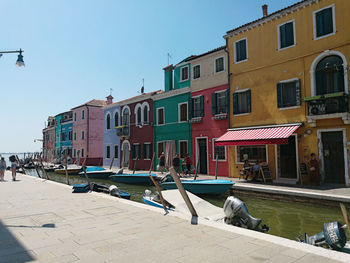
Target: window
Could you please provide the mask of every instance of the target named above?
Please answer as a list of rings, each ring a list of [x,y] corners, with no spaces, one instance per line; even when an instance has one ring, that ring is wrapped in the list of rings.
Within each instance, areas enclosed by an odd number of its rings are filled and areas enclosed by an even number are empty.
[[[141,157],[141,145],[139,144],[133,144],[132,147],[132,158],[135,159],[140,159]]]
[[[242,92],[237,92],[233,94],[233,108],[234,114],[238,114],[249,113],[251,112],[251,91],[249,90]]]
[[[76,142],[76,132],[74,132],[74,139]]]
[[[330,6],[314,12],[314,38],[317,39],[335,33],[334,9],[334,6]]]
[[[197,79],[200,78],[200,65],[197,65],[193,67],[193,79]]]
[[[226,150],[225,146],[215,146],[215,142],[216,138],[214,138],[212,139],[213,145],[213,158],[215,161],[218,155],[218,160],[226,160]]]
[[[181,141],[179,142],[180,154],[180,158],[185,158],[187,153],[188,153],[188,142],[186,141]]]
[[[229,101],[228,103],[229,94],[229,90],[227,90],[218,92],[212,94],[212,114],[214,115],[219,114],[228,113],[228,109]]]
[[[185,81],[189,79],[189,74],[188,69],[189,71],[189,66],[184,66],[186,67],[182,67],[180,70],[181,77],[180,75],[180,77],[181,81]]]
[[[116,158],[116,159],[120,157],[118,157],[119,155],[119,147],[120,146],[116,145],[114,147],[114,158]]]
[[[187,103],[182,103],[180,104],[179,105],[179,122],[186,122],[188,118],[188,114]]]
[[[68,140],[71,141],[72,141],[72,131],[69,131],[68,134]]]
[[[266,145],[262,145],[260,146],[237,146],[237,154],[238,162],[245,162],[243,161],[247,159],[251,162],[262,161],[267,161]]]
[[[84,131],[81,131],[81,139],[84,140]]]
[[[143,122],[144,124],[148,124],[149,120],[148,119],[148,115],[149,109],[147,105],[144,105],[143,112]]]
[[[137,112],[136,121],[136,125],[140,125],[141,127],[142,123],[142,114],[141,107],[140,105],[137,109],[137,110],[136,114]]]
[[[191,98],[191,118],[203,117],[204,115],[204,96],[202,95],[197,97]]]
[[[115,127],[119,126],[119,112],[117,112],[119,111],[115,112],[114,117],[114,125]]]
[[[84,157],[84,149],[82,147],[81,152],[81,157]]]
[[[74,149],[73,152],[73,157],[76,157],[76,149]]]
[[[224,71],[224,57],[220,57],[220,58],[215,59],[215,73],[221,72]]]
[[[108,112],[106,119],[106,129],[109,130],[111,126],[111,118],[109,113]]]
[[[163,125],[164,123],[164,108],[158,108],[157,111],[157,124],[159,125]]]
[[[277,102],[278,108],[283,108],[288,107],[299,106],[301,103],[300,80],[294,80],[292,81],[285,82],[279,83],[277,85]]]
[[[345,88],[344,81],[344,74],[343,61],[341,57],[334,55],[323,58],[317,65],[315,70],[316,84],[316,95],[322,95],[332,93],[340,92],[344,92]]]
[[[110,146],[106,146],[106,158],[109,159],[110,157]]]
[[[145,143],[143,146],[143,159],[151,159],[152,157],[152,144],[150,143]]]
[[[77,119],[77,115],[75,111],[74,113],[74,121],[78,120]]]
[[[81,117],[82,115],[82,120],[86,119],[85,118],[85,112],[86,111],[82,110],[82,114]]]
[[[61,141],[66,141],[66,134],[67,133],[63,132],[61,134]]]
[[[157,145],[157,152],[158,158],[159,158],[163,151],[164,153],[165,151],[164,142],[158,142]]]
[[[279,49],[283,49],[295,45],[295,41],[294,36],[295,38],[294,27],[294,20],[280,25],[279,26],[278,32],[279,38]]]
[[[247,60],[247,40],[246,38],[241,40],[235,42],[235,63],[240,62]]]
[[[123,134],[125,135],[129,134],[130,115],[130,112],[129,108],[125,107],[123,110],[122,120],[123,130]]]

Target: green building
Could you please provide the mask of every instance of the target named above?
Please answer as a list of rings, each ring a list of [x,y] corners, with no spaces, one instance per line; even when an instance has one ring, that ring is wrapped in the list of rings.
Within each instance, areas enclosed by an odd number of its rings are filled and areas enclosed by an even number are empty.
[[[187,61],[188,58],[175,66],[171,65],[164,68],[165,80],[165,92],[154,96],[153,98],[154,104],[154,150],[157,158],[155,160],[154,167],[158,166],[160,153],[165,152],[166,162],[166,166],[172,166],[172,160],[176,153],[179,153],[181,159],[183,159],[187,153],[192,157],[191,134],[191,124],[189,121],[189,104],[191,96],[190,89],[190,65]]]
[[[56,130],[55,134],[56,138],[55,143],[55,158],[60,158],[61,154],[61,128],[62,118],[62,114],[59,114],[55,116],[56,124]]]

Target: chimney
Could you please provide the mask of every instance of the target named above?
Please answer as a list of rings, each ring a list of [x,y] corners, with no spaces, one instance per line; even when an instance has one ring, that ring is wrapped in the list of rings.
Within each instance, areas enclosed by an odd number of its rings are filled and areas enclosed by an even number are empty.
[[[173,70],[174,68],[172,64],[164,68],[163,67],[164,72],[165,84],[165,90],[166,92],[172,90],[173,88]]]
[[[107,99],[107,105],[109,105],[113,103],[113,97],[114,96],[110,95],[106,97]]]
[[[266,4],[265,3],[262,7],[263,13],[263,17],[266,17],[268,14],[268,5]]]

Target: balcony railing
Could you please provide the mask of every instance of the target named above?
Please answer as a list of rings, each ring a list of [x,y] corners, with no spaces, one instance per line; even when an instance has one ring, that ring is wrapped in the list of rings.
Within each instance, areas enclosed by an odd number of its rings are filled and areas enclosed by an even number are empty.
[[[124,126],[119,126],[115,127],[117,136],[120,137],[124,137],[129,136],[129,126],[122,125]]]
[[[328,114],[341,113],[348,112],[349,108],[348,103],[348,94],[347,94],[343,92],[339,92],[337,93],[336,93],[321,95],[313,97],[304,98],[304,100],[308,105],[308,116],[326,115]]]

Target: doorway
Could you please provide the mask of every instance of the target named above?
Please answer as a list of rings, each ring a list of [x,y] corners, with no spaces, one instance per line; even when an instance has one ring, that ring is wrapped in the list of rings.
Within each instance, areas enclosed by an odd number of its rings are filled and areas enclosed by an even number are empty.
[[[344,142],[343,131],[321,131],[321,140],[322,146],[320,150],[320,160],[322,156],[323,158],[324,182],[327,183],[341,184],[345,184],[345,172],[344,149]]]
[[[197,159],[199,162],[198,172],[201,174],[207,174],[208,172],[208,167],[207,169],[208,164],[207,157],[208,159],[207,143],[207,139],[205,138],[199,138],[201,139],[197,139],[197,155],[198,153]]]
[[[130,149],[130,145],[128,141],[124,141],[122,145],[122,149],[123,153],[122,158],[122,167],[127,167],[128,169],[129,165]]]
[[[288,144],[285,144],[277,145],[277,152],[278,178],[284,180],[290,180],[296,182],[298,179],[298,163],[297,140],[297,135],[291,135],[288,139]]]

